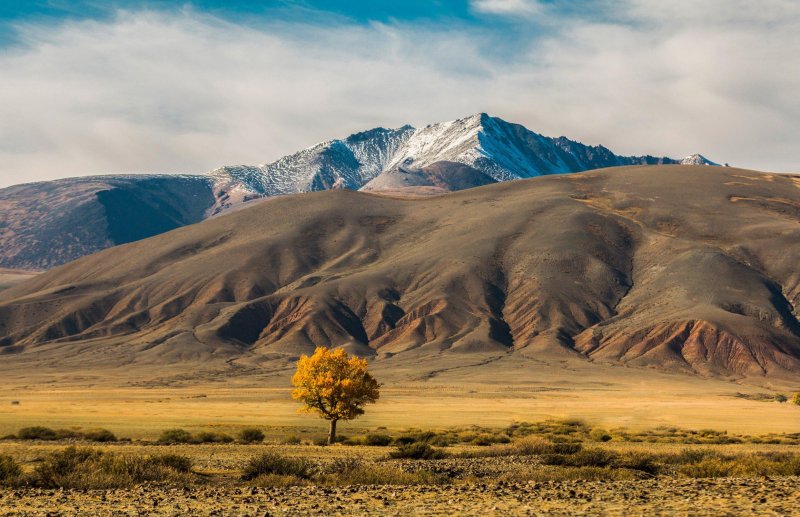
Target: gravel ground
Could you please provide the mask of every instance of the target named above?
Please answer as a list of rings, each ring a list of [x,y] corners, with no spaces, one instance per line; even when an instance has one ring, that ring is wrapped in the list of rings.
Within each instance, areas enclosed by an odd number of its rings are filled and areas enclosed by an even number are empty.
[[[174,488],[142,487],[128,490],[76,491],[29,489],[3,489],[0,493],[0,515],[247,515],[252,516],[283,515],[605,515],[615,516],[690,515],[695,516],[760,515],[771,516],[800,515],[799,478],[755,479],[717,479],[701,480],[658,478],[648,480],[621,482],[546,482],[519,484],[474,484],[410,487],[351,487],[333,488],[311,487],[268,488],[216,487]]]

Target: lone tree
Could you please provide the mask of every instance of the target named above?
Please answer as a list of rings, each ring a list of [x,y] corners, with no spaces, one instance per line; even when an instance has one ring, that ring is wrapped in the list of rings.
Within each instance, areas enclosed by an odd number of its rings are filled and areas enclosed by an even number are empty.
[[[325,347],[318,347],[312,356],[302,355],[297,364],[297,369],[292,379],[292,383],[295,388],[291,394],[293,399],[302,401],[305,405],[300,411],[317,412],[321,417],[330,421],[328,444],[334,444],[336,437],[336,425],[339,420],[351,420],[364,413],[363,405],[378,401],[380,384],[367,372],[367,361],[356,357],[350,357],[343,349],[331,350]]]

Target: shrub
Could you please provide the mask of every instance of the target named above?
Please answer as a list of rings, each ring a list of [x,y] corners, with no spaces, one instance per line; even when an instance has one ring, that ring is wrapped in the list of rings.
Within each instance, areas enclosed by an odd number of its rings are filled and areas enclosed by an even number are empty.
[[[788,398],[785,395],[781,394],[777,394],[774,396],[774,400],[780,403],[784,403],[787,402]]]
[[[379,434],[367,434],[365,438],[365,445],[372,446],[389,446],[392,442],[392,437],[387,435]]]
[[[326,446],[328,445],[328,441],[327,437],[317,437],[312,439],[312,444],[318,446]]]
[[[243,480],[252,480],[264,475],[294,476],[303,479],[311,478],[312,466],[308,461],[302,459],[285,457],[275,453],[269,452],[265,452],[260,455],[250,459],[245,466],[242,477]]]
[[[731,461],[716,457],[707,457],[697,463],[679,466],[678,473],[681,475],[692,478],[702,478],[725,477],[731,475],[733,465]]]
[[[513,442],[512,446],[517,454],[522,455],[566,454],[572,454],[576,453],[582,449],[581,443],[554,443],[538,437],[532,436],[528,436]]]
[[[543,463],[550,465],[556,465],[580,467],[604,467],[611,466],[616,458],[615,453],[602,449],[595,448],[581,450],[571,455],[563,454],[548,454],[543,457]]]
[[[99,429],[95,430],[88,431],[84,433],[83,438],[90,441],[99,442],[117,442],[117,437],[111,431],[104,429]]]
[[[471,444],[482,446],[486,446],[499,443],[509,443],[510,439],[507,435],[503,434],[499,434],[481,433],[471,440]]]
[[[401,436],[397,437],[393,440],[393,444],[399,446],[408,445],[416,442],[416,438],[415,436],[411,436],[405,435],[407,436]]]
[[[191,443],[193,439],[192,435],[189,432],[182,429],[170,429],[162,432],[158,440],[159,443],[166,444],[170,444]]]
[[[264,441],[265,436],[263,432],[259,429],[255,428],[247,428],[242,430],[238,433],[238,437],[240,442],[249,444],[256,443],[260,443]],[[297,442],[299,443],[299,438],[297,438]]]
[[[67,429],[56,429],[55,432],[57,440],[74,440],[83,439],[84,435],[80,432]]]
[[[443,451],[435,449],[426,443],[416,442],[409,444],[400,446],[395,450],[390,452],[390,457],[397,459],[440,459],[446,456]]]
[[[656,461],[656,457],[650,454],[638,452],[628,452],[617,456],[613,461],[612,466],[615,468],[622,468],[644,472],[651,475],[655,475],[659,473],[661,469],[659,465]]]
[[[119,488],[131,487],[144,482],[185,482],[192,463],[186,457],[174,455],[154,456],[148,457],[108,453],[88,448],[77,448],[73,446],[51,454],[36,466],[31,482],[36,486],[48,488],[65,488],[88,489]]]
[[[340,485],[427,485],[442,484],[446,482],[446,478],[426,470],[420,470],[413,472],[407,472],[399,468],[386,465],[372,465],[366,466],[362,465],[334,476],[323,479],[327,484]]]
[[[14,482],[21,474],[21,468],[12,457],[5,455],[0,455],[0,484],[6,484]]]
[[[591,440],[599,442],[606,442],[612,440],[612,436],[604,430],[599,428],[595,428],[590,432],[589,436]]]
[[[792,399],[792,403],[800,406],[800,392],[795,392],[793,395]]]
[[[350,473],[363,467],[363,463],[361,459],[353,457],[343,457],[339,458],[336,458],[323,468],[325,474],[341,475]]]
[[[192,467],[192,459],[186,456],[177,454],[162,454],[160,455],[156,455],[149,458],[150,463],[156,465],[161,465],[179,472],[186,473],[190,472]]]
[[[50,441],[58,439],[57,433],[52,429],[40,426],[33,426],[20,429],[17,435],[20,440],[46,440]]]
[[[234,441],[233,437],[226,434],[221,433],[207,432],[201,432],[195,437],[191,441],[195,443],[230,443]]]

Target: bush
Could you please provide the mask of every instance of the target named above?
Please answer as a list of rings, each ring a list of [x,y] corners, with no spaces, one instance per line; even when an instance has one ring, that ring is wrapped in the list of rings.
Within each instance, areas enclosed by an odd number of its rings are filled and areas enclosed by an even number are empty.
[[[515,452],[520,455],[533,455],[556,454],[573,454],[579,452],[582,448],[581,443],[556,443],[534,436],[528,436],[515,441],[512,445]]]
[[[606,442],[612,440],[612,436],[604,430],[599,428],[595,428],[590,432],[589,436],[591,440],[598,442]]]
[[[796,405],[800,406],[800,392],[795,392],[793,395],[792,399],[792,403]]]
[[[328,441],[327,437],[318,437],[312,439],[312,444],[318,446],[326,446],[328,445]]]
[[[46,440],[50,441],[58,439],[57,433],[52,429],[40,426],[35,426],[31,427],[27,427],[19,430],[17,434],[18,438],[22,440]]]
[[[8,484],[14,482],[20,476],[22,472],[20,467],[12,457],[5,455],[0,455],[0,484]]]
[[[83,434],[83,438],[89,441],[100,442],[116,442],[117,438],[112,432],[105,429],[90,430]]]
[[[499,434],[481,433],[471,440],[472,444],[480,446],[486,446],[499,443],[508,443],[511,441],[507,434]]]
[[[363,463],[361,459],[353,457],[343,457],[339,458],[336,458],[323,468],[325,474],[341,475],[350,473],[356,470],[363,468]]]
[[[733,466],[732,462],[716,457],[707,457],[697,463],[682,465],[677,472],[681,475],[692,478],[703,478],[726,477],[731,475]]]
[[[182,429],[170,429],[162,432],[158,440],[159,443],[166,444],[172,444],[191,443],[193,440],[191,433]]]
[[[238,438],[240,442],[249,444],[256,443],[260,443],[264,441],[265,436],[263,432],[259,429],[255,428],[247,428],[241,430],[238,434]]]
[[[604,467],[611,466],[617,456],[613,452],[602,449],[594,448],[582,450],[570,455],[564,454],[548,454],[543,457],[543,463],[547,465],[555,465],[579,467]]]
[[[207,432],[201,432],[192,439],[190,440],[194,443],[230,443],[234,441],[233,437],[226,434],[221,433]]]
[[[365,438],[365,445],[372,446],[389,446],[392,442],[392,437],[387,435],[379,434],[367,434]]]
[[[393,444],[398,446],[402,446],[411,444],[416,442],[417,441],[415,436],[411,436],[405,435],[407,436],[401,436],[397,437],[393,440]]]
[[[178,472],[187,473],[191,471],[193,462],[189,457],[177,454],[163,454],[161,455],[157,455],[150,457],[150,462],[155,465],[160,465],[174,470]]]
[[[781,394],[777,394],[774,396],[774,400],[780,403],[784,403],[787,402],[788,398],[785,395]]]
[[[654,456],[650,454],[638,452],[630,452],[621,454],[614,459],[612,466],[615,468],[621,468],[643,472],[651,475],[655,475],[659,473],[661,469]]]
[[[146,482],[187,482],[186,475],[191,467],[191,461],[186,457],[175,455],[154,456],[146,457],[108,453],[88,448],[78,448],[73,446],[51,454],[36,466],[31,481],[36,486],[47,488],[101,489],[108,488],[127,488]]]
[[[446,455],[443,451],[435,449],[426,443],[416,442],[409,444],[400,446],[389,454],[391,458],[400,459],[440,459],[445,457]]]
[[[292,476],[303,479],[310,479],[312,471],[312,466],[307,460],[286,457],[272,452],[267,452],[250,459],[245,466],[242,477],[243,480],[252,480],[261,476],[267,475]]]
[[[447,481],[444,476],[435,474],[426,470],[420,470],[413,472],[407,472],[399,468],[386,465],[371,465],[367,466],[360,466],[323,480],[328,484],[339,485],[427,485],[442,484]]]

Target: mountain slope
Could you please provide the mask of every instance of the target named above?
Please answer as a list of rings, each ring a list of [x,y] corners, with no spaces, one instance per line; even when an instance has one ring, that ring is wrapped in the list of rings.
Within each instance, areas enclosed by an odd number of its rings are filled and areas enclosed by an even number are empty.
[[[78,260],[0,292],[0,341],[6,366],[58,361],[61,368],[175,363],[177,369],[217,363],[227,368],[286,360],[323,343],[382,358],[400,354],[451,354],[480,351],[535,357],[560,355],[731,378],[795,378],[800,369],[800,278],[794,261],[800,251],[800,178],[726,168],[658,166],[621,168],[495,184],[426,199],[402,199],[341,190],[278,198],[140,242],[120,246]]]
[[[344,139],[325,142],[262,166],[228,166],[200,175],[130,175],[75,178],[16,186],[0,190],[0,267],[19,269],[46,269],[111,246],[151,236],[234,209],[253,199],[336,188],[377,190],[390,187],[397,194],[428,194],[463,189],[492,182],[634,164],[680,163],[668,158],[618,156],[602,146],[587,146],[563,137],[550,139],[520,126],[483,114],[417,129],[407,126],[396,129],[378,128],[352,135]],[[412,179],[400,170],[415,171],[414,189],[398,188]],[[686,159],[691,164],[708,162],[696,154]],[[452,164],[461,164],[468,167],[456,170]]]

